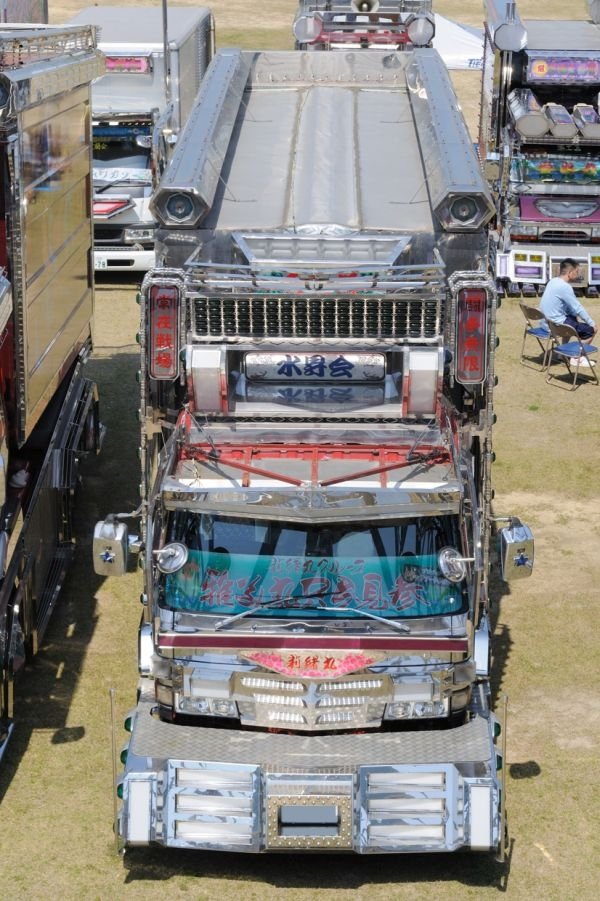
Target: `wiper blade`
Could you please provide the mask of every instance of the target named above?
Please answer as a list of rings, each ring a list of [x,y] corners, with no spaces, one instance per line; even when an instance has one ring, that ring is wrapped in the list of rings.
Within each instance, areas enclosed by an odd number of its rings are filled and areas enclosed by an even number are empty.
[[[94,185],[94,194],[100,194],[113,187],[118,186],[146,186],[151,184],[151,179],[125,178],[119,178],[114,180],[106,181],[102,180],[102,183],[98,186]]]
[[[410,632],[410,626],[406,623],[394,621],[359,608],[330,606],[318,604],[311,608],[303,607],[302,610],[312,609],[328,613],[332,612],[354,614],[374,620],[400,632],[406,633]],[[314,598],[318,598],[318,595],[299,596],[295,595],[274,599],[238,613],[216,623],[214,627],[216,632],[234,622],[251,615],[255,612],[294,600],[302,600]]]
[[[250,607],[245,610],[217,622],[214,627],[215,631],[219,630],[226,627],[236,621],[246,617],[260,610],[266,609],[295,600],[302,600],[317,599],[320,595],[293,595],[291,596],[283,596],[266,601],[253,607]],[[320,606],[307,609],[322,609]]]
[[[388,619],[382,616],[377,615],[365,610],[358,608],[327,607],[325,608],[319,608],[329,612],[333,611],[340,612],[344,612],[356,614],[382,623],[398,631],[406,633],[410,631],[410,626],[407,624]]]

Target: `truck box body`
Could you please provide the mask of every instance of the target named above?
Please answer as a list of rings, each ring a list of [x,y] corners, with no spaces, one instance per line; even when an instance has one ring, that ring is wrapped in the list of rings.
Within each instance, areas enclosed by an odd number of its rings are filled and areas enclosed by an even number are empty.
[[[2,63],[0,67],[0,264],[4,269],[0,287],[0,382],[3,397],[0,405],[2,530],[0,537],[2,584],[0,591],[0,658],[2,662],[2,702],[0,706],[0,756],[12,725],[12,681],[14,672],[22,665],[25,651],[33,652],[37,648],[60,587],[73,544],[71,519],[78,458],[96,427],[96,387],[83,377],[82,365],[90,351],[93,310],[92,239],[90,189],[90,84],[104,69],[91,27],[1,26]]]
[[[600,241],[600,114],[598,109],[600,33],[597,23],[582,21],[519,20],[520,38],[518,50],[502,50],[494,41],[502,20],[501,14],[489,21],[498,23],[496,30],[487,24],[480,143],[480,150],[497,204],[499,241],[495,272],[505,289],[540,293],[548,280],[558,274],[559,261],[568,256],[580,261],[581,280],[577,286],[584,292],[596,296],[600,282],[600,256],[595,247]],[[489,0],[490,9],[495,10],[496,0]],[[525,98],[529,101],[529,111],[522,105]]]
[[[91,23],[98,28],[100,50],[107,56],[106,72],[93,86],[95,265],[96,270],[146,271],[154,262],[154,224],[148,205],[152,191],[166,164],[174,140],[186,120],[213,52],[214,34],[212,15],[207,8],[168,8],[168,58],[165,72],[163,12],[158,6],[142,10],[138,7],[96,7],[81,10],[71,21],[75,23]]]
[[[141,298],[143,619],[140,630],[140,701],[126,721],[132,735],[123,757],[117,830],[126,843],[237,851],[340,850],[371,854],[503,847],[502,758],[489,698],[489,595],[492,400],[494,383],[495,291],[487,266],[487,223],[494,209],[442,62],[434,50],[393,52],[330,53],[221,51],[212,63],[153,203],[159,228],[159,267],[145,276]],[[102,575],[118,574],[126,566],[126,528],[111,517],[96,526],[94,564]],[[505,535],[507,568],[526,576],[531,560],[530,534],[512,523]]]

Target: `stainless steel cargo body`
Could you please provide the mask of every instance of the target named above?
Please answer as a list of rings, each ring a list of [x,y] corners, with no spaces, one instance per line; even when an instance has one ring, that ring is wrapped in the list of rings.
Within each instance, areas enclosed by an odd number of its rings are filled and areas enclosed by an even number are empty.
[[[105,69],[97,49],[93,29],[86,27],[3,26],[0,30],[0,263],[2,270],[0,277],[0,492],[1,514],[0,549],[0,659],[2,666],[0,709],[0,757],[13,725],[12,681],[16,672],[37,649],[58,594],[73,547],[72,514],[79,456],[98,447],[100,434],[95,386],[83,377],[83,365],[90,352],[93,308],[91,197],[90,192],[90,82]]]

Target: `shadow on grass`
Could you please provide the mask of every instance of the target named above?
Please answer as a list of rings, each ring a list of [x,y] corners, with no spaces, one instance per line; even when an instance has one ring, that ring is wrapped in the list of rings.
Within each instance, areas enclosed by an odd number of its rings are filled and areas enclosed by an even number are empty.
[[[80,741],[85,735],[85,724],[68,724],[70,708],[79,683],[87,651],[96,629],[98,616],[96,595],[104,580],[93,573],[91,547],[94,524],[108,512],[135,509],[139,502],[139,465],[137,449],[139,443],[138,398],[135,388],[135,373],[139,358],[133,354],[120,354],[102,359],[91,359],[86,368],[86,376],[96,382],[99,391],[101,418],[108,431],[100,455],[82,460],[80,475],[82,481],[74,514],[73,532],[78,537],[74,558],[65,580],[59,600],[37,654],[17,676],[14,694],[14,729],[0,768],[0,802],[4,796],[30,743],[33,731],[52,732],[51,743],[57,745]]]
[[[330,889],[358,890],[367,886],[389,886],[391,894],[398,884],[406,883],[414,887],[414,897],[420,897],[419,888],[435,897],[435,887],[455,882],[461,885],[477,888],[495,888],[503,893],[507,886],[511,852],[509,847],[509,854],[502,864],[490,854],[457,853],[453,854],[416,854],[355,856],[345,855],[276,855],[264,856],[171,850],[129,849],[124,855],[125,884],[164,881],[183,876],[220,880],[227,879],[232,885],[236,882],[270,886],[276,889],[300,889],[317,894]]]

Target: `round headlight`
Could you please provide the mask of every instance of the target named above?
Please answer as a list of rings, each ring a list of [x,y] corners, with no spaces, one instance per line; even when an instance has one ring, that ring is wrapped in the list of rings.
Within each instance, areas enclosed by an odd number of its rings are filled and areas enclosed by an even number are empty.
[[[192,217],[194,210],[194,205],[192,199],[185,194],[177,193],[170,196],[165,204],[165,213],[172,219],[181,222]]]
[[[467,224],[473,221],[479,215],[479,208],[476,202],[472,197],[466,196],[462,196],[453,200],[450,206],[450,214],[453,219],[462,224]]]
[[[297,42],[301,44],[314,42],[319,37],[322,31],[322,21],[320,17],[315,15],[299,16],[294,22],[293,27],[294,36]]]

